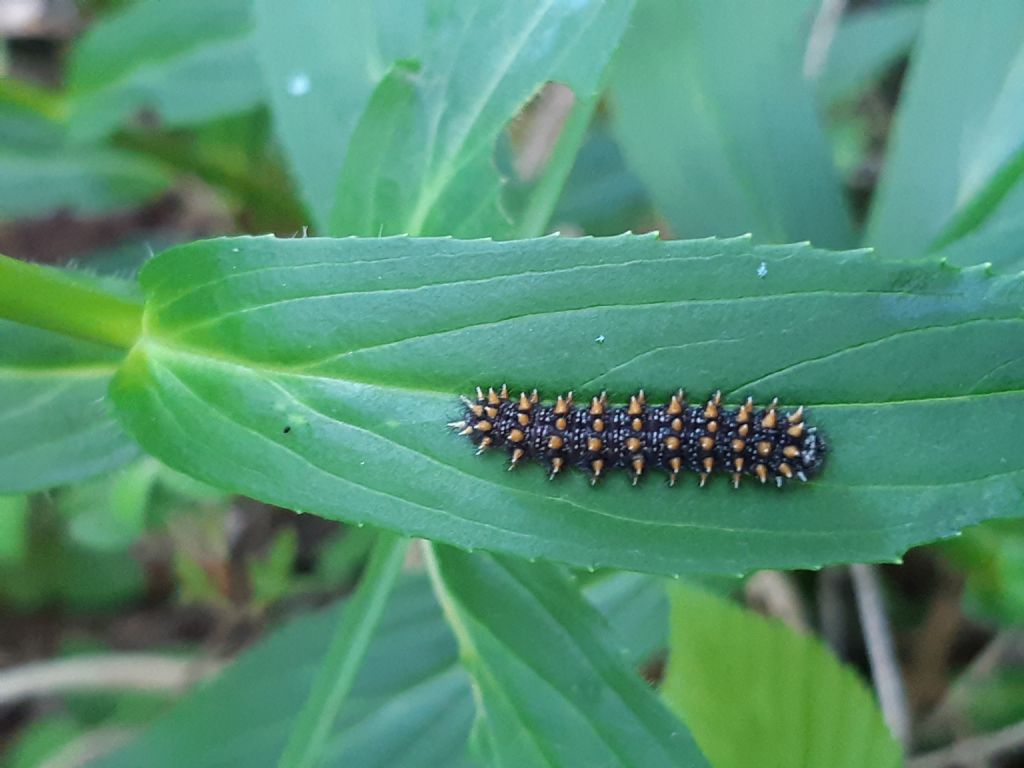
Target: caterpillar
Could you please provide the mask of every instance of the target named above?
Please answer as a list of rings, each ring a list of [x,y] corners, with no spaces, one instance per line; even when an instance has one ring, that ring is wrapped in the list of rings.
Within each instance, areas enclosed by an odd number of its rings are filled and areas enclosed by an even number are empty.
[[[541,405],[537,390],[510,398],[506,385],[497,390],[476,388],[476,398],[461,397],[465,410],[462,418],[447,425],[471,439],[481,453],[489,448],[505,447],[510,455],[509,471],[528,459],[544,463],[551,479],[572,465],[590,474],[592,485],[613,469],[628,469],[634,486],[649,468],[667,471],[670,485],[675,485],[678,475],[685,470],[698,473],[701,488],[714,473],[728,473],[736,489],[744,475],[755,477],[763,484],[773,479],[778,488],[791,478],[806,481],[821,470],[827,446],[816,428],[806,424],[803,406],[783,414],[775,397],[766,407],[756,409],[752,397],[736,409],[723,406],[721,391],[716,392],[702,405],[687,404],[683,390],[678,390],[665,405],[649,405],[642,389],[624,406],[610,407],[606,392],[592,398],[587,406],[574,406],[573,393],[558,397],[552,406]]]

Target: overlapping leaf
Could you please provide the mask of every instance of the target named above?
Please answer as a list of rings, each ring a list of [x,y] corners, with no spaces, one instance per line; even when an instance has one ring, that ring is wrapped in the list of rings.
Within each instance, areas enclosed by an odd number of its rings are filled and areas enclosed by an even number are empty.
[[[940,538],[981,519],[1020,514],[1024,467],[1017,436],[1024,423],[1022,281],[932,264],[890,263],[863,252],[828,253],[797,245],[753,248],[746,239],[663,242],[651,237],[624,236],[599,240],[549,238],[511,243],[401,238],[325,240],[229,239],[196,243],[166,252],[146,265],[141,278],[148,300],[146,331],[117,376],[113,392],[120,416],[149,451],[175,468],[216,485],[300,510],[377,525],[467,547],[659,573],[689,570],[732,572],[767,566],[794,567],[844,561],[893,559],[913,544]],[[638,385],[660,398],[682,384],[699,397],[719,387],[731,403],[746,395],[807,404],[832,448],[821,478],[780,490],[749,484],[735,492],[723,481],[701,491],[690,477],[673,489],[652,476],[637,489],[618,476],[593,489],[578,472],[547,483],[539,466],[506,473],[502,456],[474,457],[470,444],[443,426],[459,414],[458,394],[505,381],[517,390],[537,386],[548,396],[572,388],[585,397],[606,387],[618,402]]]
[[[803,59],[810,23],[819,4],[808,0],[789,0],[769,4],[754,2],[707,3],[700,0],[641,0],[612,73],[612,98],[616,127],[628,163],[645,184],[677,237],[753,234],[759,241],[780,242],[808,239],[820,246],[847,247],[852,244],[852,230],[827,145],[817,118],[811,84],[803,74]]]
[[[88,477],[121,465],[137,455],[137,446],[123,431],[113,414],[106,393],[123,351],[0,320],[0,493],[35,491]]]
[[[495,139],[548,80],[564,82],[580,97],[588,98],[597,93],[605,68],[623,33],[634,3],[556,3],[533,0],[504,6],[465,2],[437,2],[429,15],[418,66],[397,66],[380,84],[353,134],[330,220],[330,233],[372,236],[397,233],[505,237],[511,232],[499,204],[501,179],[493,163]]]
[[[891,258],[909,258],[926,252],[935,242],[976,229],[1019,181],[1024,165],[1024,122],[1020,119],[1024,94],[1024,6],[1012,0],[998,0],[978,6],[949,0],[929,4],[919,42],[914,51],[880,186],[874,201],[866,241]]]
[[[475,712],[467,675],[458,665],[454,641],[424,578],[416,577],[401,582],[392,597],[367,658],[330,739],[324,764],[398,768],[471,765],[465,746]],[[252,649],[211,685],[194,693],[126,749],[95,764],[103,768],[144,764],[157,768],[166,766],[275,765],[339,616],[339,608],[299,618]],[[667,609],[660,586],[654,579],[619,574],[586,591],[616,631],[636,637],[623,658],[636,662],[654,646],[664,642],[667,630]]]
[[[170,174],[153,162],[116,149],[89,147],[71,147],[66,145],[66,126],[61,116],[62,104],[44,92],[0,80],[0,218],[39,216],[62,210],[83,214],[97,214],[140,203],[161,192],[170,182]]]
[[[708,766],[684,725],[672,716],[608,641],[608,631],[596,611],[581,598],[560,568],[485,554],[469,554],[445,547],[434,547],[431,571],[447,618],[459,641],[461,658],[474,679],[478,693],[477,745],[489,765],[525,768],[532,766]]]
[[[902,763],[900,749],[888,731],[868,689],[852,669],[845,668],[814,638],[798,635],[783,625],[688,585],[677,585],[671,592],[671,653],[665,679],[665,698],[690,725],[699,743],[717,768],[744,768],[749,765],[810,768],[828,765],[837,768],[898,768]]]
[[[908,52],[920,30],[925,8],[925,4],[907,3],[876,6],[845,16],[836,30],[835,37],[828,49],[826,62],[817,80],[818,100],[825,104],[856,97],[860,91]]]
[[[455,663],[455,645],[424,579],[409,580],[394,593],[366,660],[328,743],[324,764],[393,767],[467,766],[465,743],[474,713],[465,673]],[[299,618],[239,660],[219,680],[191,696],[132,745],[95,764],[103,768],[144,765],[153,766],[275,766],[293,722],[302,705],[339,617],[338,608]]]
[[[139,110],[149,109],[168,125],[190,124],[243,111],[263,101],[264,88],[257,61],[249,23],[251,0],[147,0],[94,25],[76,47],[69,71],[72,108],[71,133],[79,141],[92,141],[106,136]]]
[[[396,60],[417,56],[425,22],[426,4],[389,0],[341,3],[334,0],[298,0],[283,14],[277,0],[253,0],[254,36],[277,133],[289,161],[299,190],[318,229],[327,234],[339,177],[349,146],[349,141],[375,89]]]

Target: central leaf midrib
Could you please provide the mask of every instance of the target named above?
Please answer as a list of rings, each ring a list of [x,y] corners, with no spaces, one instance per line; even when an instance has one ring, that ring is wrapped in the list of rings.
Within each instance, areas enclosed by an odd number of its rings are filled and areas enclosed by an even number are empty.
[[[815,531],[807,530],[788,532],[748,527],[712,526],[690,521],[676,521],[648,520],[611,514],[606,510],[590,507],[566,498],[553,499],[545,495],[522,489],[512,489],[499,485],[505,491],[550,502],[563,503],[587,513],[610,518],[620,522],[659,527],[756,534],[771,536],[832,536],[834,531]],[[403,497],[396,496],[336,475],[332,471],[312,463],[308,457],[285,444],[270,440],[269,436],[228,416],[182,381],[168,366],[162,366],[176,381],[213,412],[240,428],[253,433],[292,453],[320,472],[374,493],[384,493],[400,501],[409,501]],[[339,422],[398,448],[409,451],[426,460],[478,482],[497,485],[419,450],[412,446],[397,442],[392,438],[362,425],[349,422]],[[298,405],[320,417],[333,421],[340,421],[311,406],[275,382],[269,382]],[[844,486],[859,489],[895,489],[943,487],[935,483],[922,484],[882,485],[871,486],[867,485]],[[1022,467],[972,480],[946,484],[952,487],[974,483],[986,482],[991,479],[1021,473]],[[956,399],[967,399],[975,397],[1004,396],[1021,393],[1015,390],[987,395],[959,396],[941,399],[941,403]],[[430,511],[436,511],[449,515],[453,513],[411,501],[409,502]],[[459,517],[468,523],[498,528],[492,524]],[[216,361],[225,364],[255,370],[247,366],[228,361]],[[498,529],[516,535],[524,535],[510,529]],[[292,375],[282,371],[280,375]],[[171,350],[172,356],[179,353]]]
[[[144,335],[139,342],[139,348],[151,347],[165,350],[172,354],[279,375],[325,380],[340,381],[440,397],[455,397],[459,394],[450,390],[419,386],[411,386],[395,382],[382,383],[380,379],[353,375],[349,372],[342,376],[326,372],[312,372],[313,368],[324,365],[328,361],[359,352],[437,335],[458,332],[464,329],[453,329],[374,346],[355,349],[327,358],[290,365],[258,361],[182,342],[180,338],[167,337],[151,334]],[[806,400],[805,405],[823,408],[871,407],[895,406],[935,402],[946,402],[992,396],[1024,393],[1024,387],[989,392],[871,401],[851,401],[833,402]],[[909,329],[828,352],[824,357],[844,353],[862,346],[884,342],[894,336],[922,331],[948,328],[955,329],[969,323],[985,321],[1012,321],[1017,318],[985,317],[971,319],[949,325],[929,326]],[[811,363],[820,358],[810,358],[791,364],[793,366]],[[776,370],[764,375],[755,381],[777,374]],[[729,391],[736,391],[740,388],[734,387]],[[508,321],[495,321],[495,324]]]

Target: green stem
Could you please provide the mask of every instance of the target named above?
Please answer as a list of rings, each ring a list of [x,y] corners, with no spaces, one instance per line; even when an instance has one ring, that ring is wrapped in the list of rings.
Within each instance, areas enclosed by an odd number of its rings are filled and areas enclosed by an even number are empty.
[[[278,763],[279,768],[313,768],[320,763],[324,747],[347,695],[360,668],[389,596],[397,579],[408,544],[407,540],[389,532],[381,531],[371,553],[369,565],[356,590],[346,606],[306,702],[292,728],[288,742]]]
[[[600,93],[583,99],[577,97],[564,124],[543,174],[530,196],[529,202],[517,229],[517,236],[524,239],[543,235],[574,163],[600,99]]]
[[[141,303],[111,294],[90,283],[86,276],[78,276],[60,269],[23,262],[0,254],[0,318],[122,348],[131,348],[141,333],[143,307]]]

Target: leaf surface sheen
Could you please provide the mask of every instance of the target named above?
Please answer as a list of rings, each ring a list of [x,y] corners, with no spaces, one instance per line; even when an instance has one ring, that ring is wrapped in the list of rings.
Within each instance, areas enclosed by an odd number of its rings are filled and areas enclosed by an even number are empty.
[[[419,574],[403,578],[392,595],[360,673],[335,725],[325,755],[325,765],[354,765],[363,768],[464,768],[478,763],[470,760],[466,748],[474,713],[469,677],[459,664],[454,640],[425,578]],[[95,763],[100,768],[125,768],[143,763],[152,768],[207,767],[229,765],[274,766],[327,647],[330,634],[348,604],[344,603],[299,617],[253,646],[216,680],[198,688],[127,747]],[[616,574],[583,591],[617,631],[638,639],[623,656],[636,664],[653,648],[663,646],[667,633],[667,603],[659,580],[632,574]],[[622,603],[622,596],[631,596],[631,605]]]
[[[399,64],[381,81],[352,136],[329,225],[332,233],[371,236],[398,234],[507,237],[512,231],[500,204],[501,178],[493,159],[495,143],[503,130],[548,80],[567,84],[580,99],[596,95],[605,69],[631,16],[633,1],[617,2],[530,0],[507,4],[444,1],[432,4],[417,65]]]
[[[517,768],[563,766],[672,766],[700,768],[708,765],[684,725],[672,716],[628,663],[628,658],[611,645],[609,627],[573,586],[563,568],[482,553],[469,554],[447,547],[434,547],[428,557],[435,590],[459,642],[461,660],[474,679],[478,716],[475,742],[489,765]]]
[[[339,176],[348,151],[352,135],[374,92],[396,60],[417,57],[424,32],[426,4],[391,0],[377,0],[371,3],[324,0],[295,0],[284,14],[277,0],[253,0],[254,38],[276,131],[313,224],[323,233],[330,232],[330,217]]]
[[[752,234],[758,242],[788,242],[805,239],[831,248],[848,247],[854,242],[851,222],[816,109],[812,85],[802,71],[808,32],[820,4],[809,0],[783,0],[771,4],[745,0],[711,3],[700,0],[640,0],[610,77],[614,124],[627,161],[649,190],[652,198],[679,238]]]
[[[803,245],[753,247],[746,239],[661,242],[648,236],[595,239],[546,238],[512,243],[404,238],[323,240],[223,239],[174,248],[148,263],[141,277],[148,300],[146,331],[116,379],[113,391],[119,413],[142,444],[162,461],[209,483],[293,508],[460,545],[573,563],[669,574],[688,570],[729,573],[761,567],[813,567],[832,562],[895,559],[909,546],[949,535],[982,519],[1020,514],[1024,468],[1017,437],[1024,426],[1022,281],[938,264],[888,262],[864,252],[826,253]],[[718,387],[732,404],[751,393],[761,404],[776,395],[790,408],[803,403],[831,446],[823,474],[807,484],[768,489],[748,481],[736,492],[722,479],[701,491],[689,475],[674,489],[652,476],[635,488],[618,472],[593,489],[579,472],[548,483],[537,465],[506,473],[503,454],[480,457],[444,425],[461,414],[457,395],[504,382],[516,391],[537,386],[547,398],[571,388],[586,398],[606,387],[617,403],[641,386],[656,400],[684,385],[699,400]],[[984,425],[984,437],[964,447],[966,425]]]

